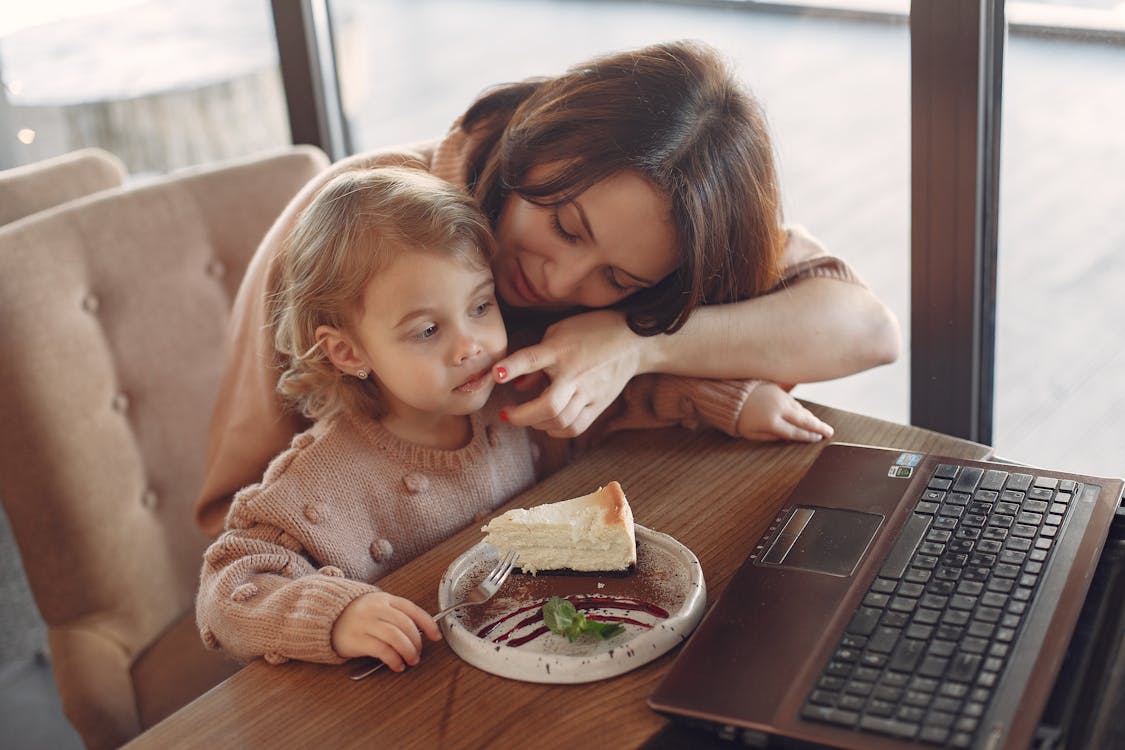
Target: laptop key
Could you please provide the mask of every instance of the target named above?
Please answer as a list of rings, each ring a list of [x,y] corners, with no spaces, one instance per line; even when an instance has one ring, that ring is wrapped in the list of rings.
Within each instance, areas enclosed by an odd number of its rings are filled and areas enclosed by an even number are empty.
[[[925,641],[909,639],[903,639],[895,649],[888,663],[888,669],[904,672],[913,672],[926,647]]]
[[[978,467],[964,467],[960,472],[953,484],[952,491],[971,493],[975,490],[985,470]]]
[[[810,694],[808,700],[812,703],[825,706],[835,706],[838,697],[838,693],[818,689],[814,689]]]
[[[900,720],[878,716],[869,715],[864,716],[859,723],[862,729],[890,735],[902,739],[911,739],[918,733],[918,725]]]
[[[849,727],[855,726],[860,719],[859,712],[810,704],[806,704],[802,712],[802,717]]]
[[[847,632],[854,635],[863,636],[870,636],[875,630],[882,612],[881,610],[876,608],[863,606],[858,609],[852,619],[847,628]]]
[[[949,730],[945,728],[933,726],[924,726],[917,738],[928,743],[944,745],[949,735]]]

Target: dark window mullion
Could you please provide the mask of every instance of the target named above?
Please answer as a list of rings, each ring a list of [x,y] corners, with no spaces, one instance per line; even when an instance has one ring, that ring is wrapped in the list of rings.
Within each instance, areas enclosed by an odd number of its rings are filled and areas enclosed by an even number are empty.
[[[277,42],[279,61],[287,103],[292,143],[320,146],[334,161],[352,153],[347,123],[342,110],[328,0],[270,0]]]
[[[997,177],[1000,113],[999,103],[1003,34],[1002,0],[913,0],[911,7],[912,110],[912,149],[911,422],[915,425],[985,443],[991,442],[994,344]]]

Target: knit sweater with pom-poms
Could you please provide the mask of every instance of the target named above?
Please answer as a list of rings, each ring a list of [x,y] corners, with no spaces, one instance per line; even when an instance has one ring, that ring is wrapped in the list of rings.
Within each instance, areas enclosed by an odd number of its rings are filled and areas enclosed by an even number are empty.
[[[247,487],[235,496],[223,533],[205,553],[195,612],[204,643],[245,661],[262,655],[271,664],[293,659],[327,663],[344,661],[331,647],[331,628],[344,608],[361,594],[379,590],[373,582],[490,512],[535,482],[532,447],[527,431],[500,421],[496,398],[471,418],[472,439],[459,450],[437,450],[402,441],[373,420],[343,414],[319,422],[293,439],[290,448],[273,460],[261,483]]]

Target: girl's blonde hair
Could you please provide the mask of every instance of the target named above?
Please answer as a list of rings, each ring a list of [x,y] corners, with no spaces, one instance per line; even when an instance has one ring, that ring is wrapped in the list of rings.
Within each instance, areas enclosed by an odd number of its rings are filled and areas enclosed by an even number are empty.
[[[363,316],[362,301],[369,280],[403,252],[423,250],[454,255],[476,269],[488,267],[495,246],[488,222],[471,196],[457,187],[421,170],[395,167],[348,171],[328,181],[298,217],[295,227],[283,245],[274,270],[277,292],[269,301],[276,346],[285,369],[278,382],[278,391],[308,418],[322,419],[342,409],[363,412],[378,419],[386,409],[374,379],[363,380],[340,372],[328,358],[315,332],[319,325],[328,325],[346,332]]]

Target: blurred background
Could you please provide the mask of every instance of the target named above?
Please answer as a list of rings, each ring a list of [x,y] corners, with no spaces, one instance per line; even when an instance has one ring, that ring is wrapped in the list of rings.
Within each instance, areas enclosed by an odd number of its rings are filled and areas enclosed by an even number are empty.
[[[339,97],[349,151],[438,137],[480,92],[491,84],[556,73],[595,54],[682,37],[707,40],[727,55],[748,87],[763,101],[776,139],[787,220],[804,225],[851,265],[900,318],[907,348],[898,363],[845,379],[798,387],[802,398],[899,422],[910,422],[910,44],[908,0],[735,1],[603,0],[338,0],[327,3]],[[1125,376],[1125,220],[1125,3],[1120,0],[1006,2],[1008,29],[1003,70],[993,443],[1000,457],[1096,474],[1125,475]],[[91,145],[118,155],[138,182],[175,169],[251,154],[291,142],[270,0],[4,0],[0,22],[0,170]],[[54,700],[42,632],[7,527],[0,517],[0,747],[78,747]]]

